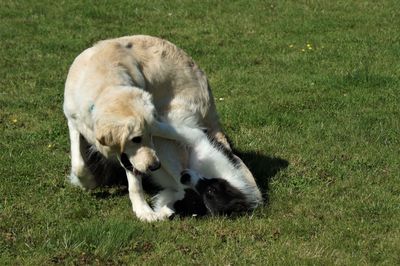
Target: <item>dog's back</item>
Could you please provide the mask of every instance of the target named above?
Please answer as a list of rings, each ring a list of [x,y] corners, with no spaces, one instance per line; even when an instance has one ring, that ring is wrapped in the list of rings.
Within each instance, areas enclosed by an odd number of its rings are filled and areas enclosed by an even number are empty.
[[[136,35],[105,41],[108,42],[116,42],[127,48],[131,56],[137,60],[141,72],[145,80],[145,84],[144,89],[151,93],[153,97],[153,101],[159,115],[172,122],[191,122],[183,120],[190,118],[194,118],[195,122],[215,131],[220,131],[219,121],[211,91],[208,85],[207,77],[194,61],[184,51],[168,41],[154,37],[142,35]]]
[[[94,99],[106,89],[114,85],[132,85],[143,89],[151,93],[158,114],[168,121],[176,123],[184,123],[191,126],[200,125],[209,129],[209,135],[217,139],[229,149],[229,145],[221,129],[213,97],[206,76],[193,60],[184,51],[168,41],[154,37],[142,35],[136,35],[101,41],[83,52],[76,58],[71,67],[67,79],[65,93],[65,106],[67,115],[69,110],[76,110],[77,105],[85,110],[92,104],[89,99]]]

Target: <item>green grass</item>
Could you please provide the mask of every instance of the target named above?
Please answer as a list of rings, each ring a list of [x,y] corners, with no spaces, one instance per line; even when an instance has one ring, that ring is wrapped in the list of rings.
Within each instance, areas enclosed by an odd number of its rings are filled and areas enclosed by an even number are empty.
[[[0,265],[87,264],[379,264],[394,265],[400,263],[400,179],[399,175],[400,129],[400,11],[397,1],[120,1],[17,1],[1,0],[0,5],[0,163]],[[268,193],[268,204],[251,215],[235,218],[180,219],[150,224],[139,222],[132,214],[128,197],[111,191],[109,197],[103,198],[70,186],[66,180],[69,170],[69,144],[66,121],[62,113],[63,87],[69,65],[80,52],[98,40],[132,34],[148,34],[167,38],[188,52],[208,74],[223,125],[237,148],[245,154],[243,158],[255,175],[263,191]]]

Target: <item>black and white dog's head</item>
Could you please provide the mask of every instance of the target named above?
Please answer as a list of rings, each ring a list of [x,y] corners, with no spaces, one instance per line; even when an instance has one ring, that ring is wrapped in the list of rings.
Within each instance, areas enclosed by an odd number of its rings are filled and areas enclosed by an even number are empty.
[[[226,180],[219,178],[206,178],[191,170],[186,170],[181,173],[181,183],[188,186],[197,192],[201,197],[207,209],[212,215],[225,214],[229,215],[231,214],[245,212],[251,209],[245,195],[238,189],[234,187]]]

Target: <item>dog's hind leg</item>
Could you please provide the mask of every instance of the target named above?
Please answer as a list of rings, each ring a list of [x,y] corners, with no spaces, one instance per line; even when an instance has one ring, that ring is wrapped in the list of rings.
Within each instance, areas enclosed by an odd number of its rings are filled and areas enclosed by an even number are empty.
[[[68,124],[71,146],[71,172],[69,178],[70,182],[74,185],[79,186],[83,188],[88,188],[90,189],[96,186],[94,177],[85,163],[82,153],[86,151],[87,147],[86,146],[86,142],[83,141],[83,138],[79,132],[69,120]]]
[[[223,131],[221,126],[215,104],[212,97],[211,98],[210,102],[211,101],[209,109],[204,119],[204,124],[207,129],[207,135],[214,141],[220,144],[225,149],[230,152],[232,151],[232,148],[227,137]],[[211,90],[210,93],[211,95]]]

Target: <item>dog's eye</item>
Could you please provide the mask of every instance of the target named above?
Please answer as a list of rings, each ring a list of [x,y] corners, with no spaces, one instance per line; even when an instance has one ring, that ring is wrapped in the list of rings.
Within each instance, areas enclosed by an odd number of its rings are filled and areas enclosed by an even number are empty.
[[[130,140],[135,143],[140,143],[142,141],[142,137],[138,136],[139,137],[135,137]]]

